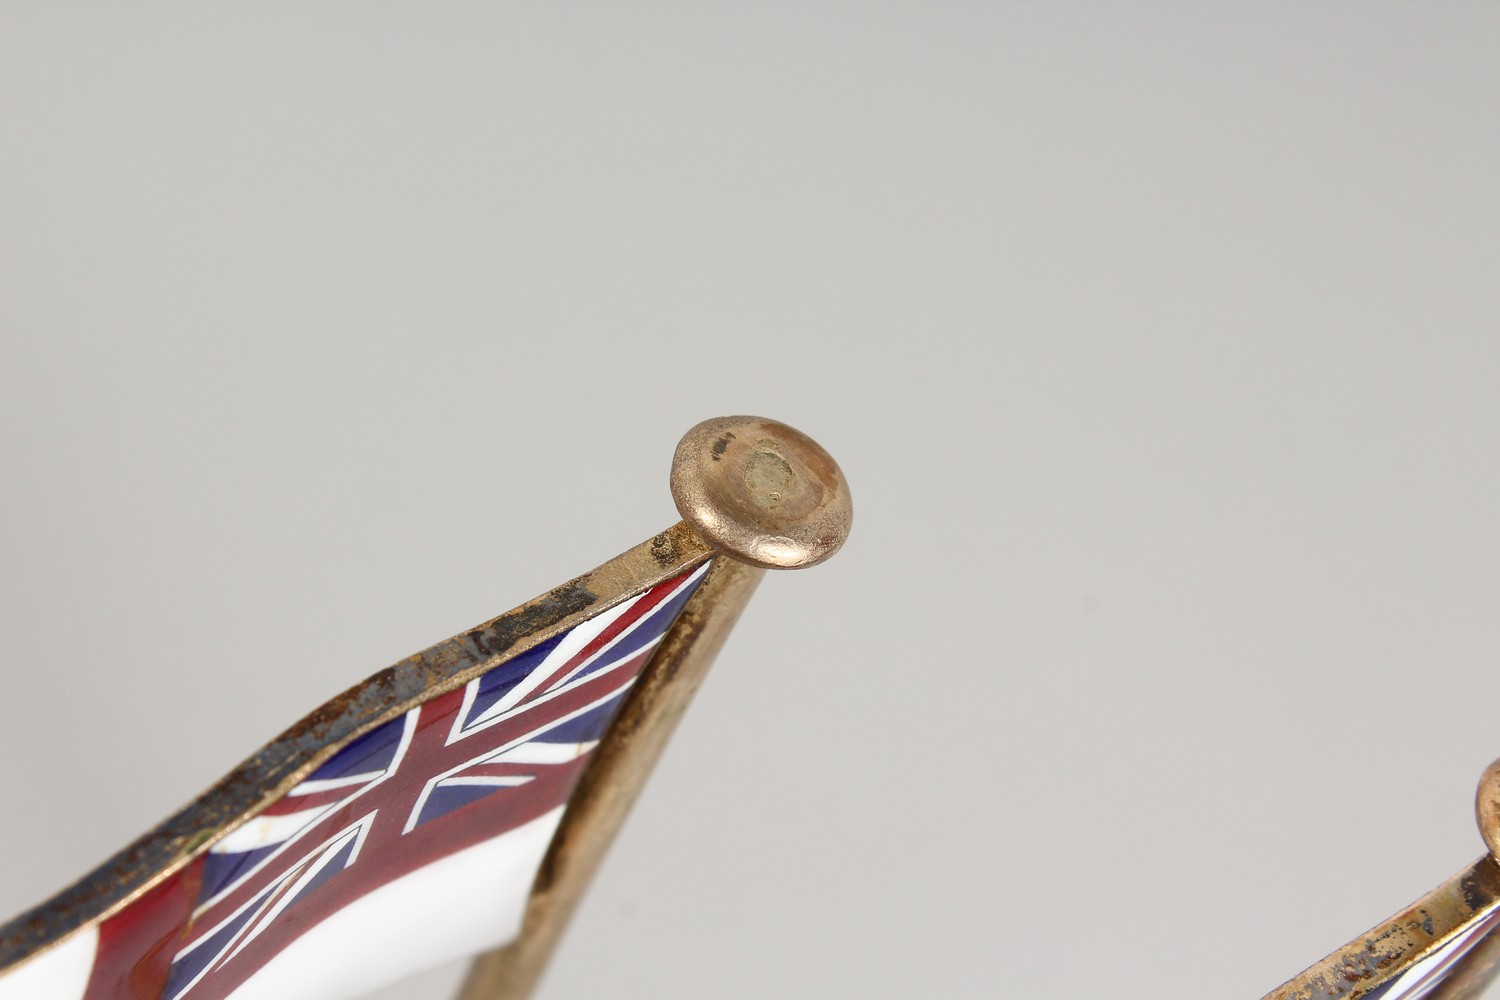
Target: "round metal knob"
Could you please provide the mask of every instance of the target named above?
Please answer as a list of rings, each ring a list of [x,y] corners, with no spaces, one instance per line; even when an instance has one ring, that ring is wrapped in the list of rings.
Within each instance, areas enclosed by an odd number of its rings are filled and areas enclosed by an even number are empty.
[[[1476,798],[1476,812],[1481,833],[1492,855],[1500,861],[1500,760],[1496,760],[1485,772],[1481,778]]]
[[[690,430],[678,445],[671,468],[671,491],[680,515],[717,549],[743,562],[766,568],[799,568],[814,565],[833,555],[846,540],[853,517],[849,488],[835,460],[815,441],[786,424],[760,417],[732,416],[706,420]]]

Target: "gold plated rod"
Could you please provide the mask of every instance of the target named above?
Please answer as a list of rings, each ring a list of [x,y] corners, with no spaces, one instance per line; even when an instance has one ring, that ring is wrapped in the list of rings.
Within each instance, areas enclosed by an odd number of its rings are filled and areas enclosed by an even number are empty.
[[[458,1000],[524,1000],[531,995],[582,896],[713,661],[765,571],[721,555],[714,559],[704,578],[631,691],[571,799],[536,879],[518,940],[474,960]]]
[[[1500,908],[1500,865],[1488,854],[1392,918],[1332,954],[1266,996],[1263,1000],[1354,1000],[1399,976],[1465,929]]]
[[[837,463],[812,439],[786,424],[760,417],[742,416],[707,420],[690,429],[675,449],[670,478],[672,497],[687,526],[717,553],[703,580],[645,668],[594,755],[570,801],[533,886],[519,937],[513,943],[475,959],[458,1000],[525,1000],[530,997],[574,910],[711,664],[767,568],[792,569],[815,565],[833,555],[847,538],[853,518],[849,488]]]
[[[1332,954],[1266,996],[1263,1000],[1354,1000],[1403,975],[1458,935],[1500,910],[1500,761],[1496,761],[1482,774],[1476,795],[1476,814],[1481,834],[1490,853],[1391,919]],[[1454,970],[1430,993],[1430,1000],[1467,1000],[1478,995],[1500,976],[1500,931],[1491,931],[1456,963]]]
[[[1500,931],[1490,930],[1485,937],[1458,960],[1452,972],[1432,990],[1427,1000],[1475,1000],[1486,992],[1491,985],[1500,979]],[[1482,775],[1476,795],[1476,815],[1482,836],[1493,858],[1500,858],[1500,761],[1495,761]]]

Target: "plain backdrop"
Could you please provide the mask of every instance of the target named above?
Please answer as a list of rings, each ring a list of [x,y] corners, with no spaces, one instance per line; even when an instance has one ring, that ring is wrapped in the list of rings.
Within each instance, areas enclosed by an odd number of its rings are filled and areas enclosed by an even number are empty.
[[[543,988],[545,998],[1257,997],[1478,857],[1473,784],[1500,749],[1500,294],[1500,7],[1450,4],[344,4],[105,6],[6,3],[0,19],[0,911],[29,907],[151,826],[315,704],[391,661],[545,591],[675,521],[665,474],[678,435],[705,416],[759,412],[807,430],[840,459],[855,492],[856,526],[845,551],[822,568],[768,578],[607,861]],[[382,1000],[444,996],[452,968],[384,991]]]

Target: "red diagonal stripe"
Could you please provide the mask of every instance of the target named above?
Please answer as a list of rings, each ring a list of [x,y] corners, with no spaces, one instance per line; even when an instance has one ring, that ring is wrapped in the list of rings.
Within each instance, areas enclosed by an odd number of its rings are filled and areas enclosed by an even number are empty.
[[[633,665],[624,670],[590,676],[544,702],[531,702],[512,715],[448,746],[446,742],[452,719],[462,705],[463,689],[457,689],[422,705],[413,739],[395,774],[351,801],[317,820],[285,854],[276,858],[196,918],[191,931],[192,938],[204,933],[264,890],[265,886],[284,872],[289,863],[375,808],[379,814],[362,851],[376,852],[400,834],[428,780],[489,751],[526,737],[536,729],[591,704],[625,682],[640,667]],[[644,653],[633,659],[644,660]]]
[[[548,691],[561,679],[659,606],[689,574],[684,574],[643,594],[639,600],[542,682],[534,688],[532,694],[522,700],[522,704]]]
[[[101,925],[94,963],[83,1000],[120,1000],[124,998],[158,998],[165,988],[172,960],[177,952],[181,934],[200,890],[203,860],[200,855],[182,869]]]

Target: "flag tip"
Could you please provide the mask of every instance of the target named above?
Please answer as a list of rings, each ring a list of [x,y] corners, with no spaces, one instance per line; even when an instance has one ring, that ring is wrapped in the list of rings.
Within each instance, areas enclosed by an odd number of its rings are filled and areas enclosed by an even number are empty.
[[[1500,760],[1496,760],[1486,770],[1482,776],[1476,796],[1476,812],[1481,834],[1492,856],[1500,862]]]
[[[821,446],[800,431],[777,421],[755,416],[729,416],[703,421],[687,432],[678,445],[672,463],[670,483],[673,497],[682,518],[716,549],[736,559],[759,567],[789,569],[815,565],[832,556],[847,539],[853,517],[849,488],[837,463]]]

